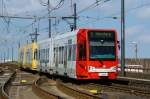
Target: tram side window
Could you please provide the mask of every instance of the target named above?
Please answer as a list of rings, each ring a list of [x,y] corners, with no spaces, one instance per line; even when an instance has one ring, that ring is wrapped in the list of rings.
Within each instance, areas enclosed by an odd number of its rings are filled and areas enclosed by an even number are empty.
[[[79,53],[79,60],[82,60],[82,55],[83,51],[82,53],[83,49],[83,45],[81,44],[78,45]]]
[[[58,65],[59,60],[58,51],[58,47],[56,47],[56,58],[55,62],[56,64],[56,68]]]
[[[35,49],[34,54],[34,59],[38,60],[37,59],[37,49]]]
[[[45,55],[46,57],[45,61],[47,62],[48,60],[48,49],[45,49],[46,51]]]
[[[45,58],[45,49],[41,49],[40,52],[40,58],[41,62],[43,62]]]
[[[62,47],[61,56],[62,56],[61,59],[61,63],[63,64],[64,57],[63,59],[64,55],[64,47]]]
[[[59,64],[61,64],[61,47],[59,47]]]
[[[79,59],[80,61],[83,60],[85,61],[86,59],[86,41],[84,41],[84,44],[80,44],[78,45],[79,53]]]
[[[64,49],[64,68],[66,68],[67,62],[67,46],[65,46]]]
[[[68,61],[71,61],[71,53],[72,45],[68,45]]]
[[[24,56],[23,52],[21,52],[20,57],[20,62],[23,63],[23,54]]]
[[[39,50],[40,54],[40,61],[42,58],[42,50],[41,49]]]
[[[40,50],[37,50],[37,60],[40,60]]]
[[[44,61],[46,56],[45,55],[45,49],[43,49],[43,55],[42,53],[43,57],[42,60],[43,58],[43,63]]]
[[[47,50],[47,60],[49,63],[49,47]]]
[[[30,58],[29,54],[30,56],[29,51],[30,50],[27,50],[26,55],[26,62],[29,63]]]
[[[56,54],[56,48],[54,48],[54,56],[53,61],[55,64]]]
[[[85,62],[86,58],[86,41],[84,39],[83,51],[83,59]]]
[[[74,45],[76,44],[72,45],[73,55],[72,61],[75,61],[76,59],[76,45]]]

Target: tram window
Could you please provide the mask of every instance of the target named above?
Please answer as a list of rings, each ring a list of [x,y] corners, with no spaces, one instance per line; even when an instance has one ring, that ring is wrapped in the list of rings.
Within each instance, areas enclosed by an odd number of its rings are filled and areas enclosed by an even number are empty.
[[[46,63],[48,60],[48,47],[46,50]]]
[[[45,63],[47,59],[47,49],[45,49]]]
[[[67,62],[67,46],[65,46],[64,49],[64,68],[66,68]]]
[[[47,58],[47,49],[45,49],[45,54],[44,52],[45,59],[44,59],[46,62]]]
[[[35,49],[34,54],[34,59],[37,59],[37,49]]]
[[[73,52],[73,56],[72,61],[75,61],[76,59],[76,47],[75,43],[72,47]]]
[[[56,47],[56,66],[58,66],[59,59],[57,58],[59,58],[58,53],[58,47]]]
[[[39,50],[37,50],[37,61],[39,58]]]
[[[39,60],[39,55],[40,57],[39,51],[38,49],[37,52],[37,60]]]
[[[61,47],[59,47],[59,64],[61,64]]]
[[[45,62],[46,56],[46,49],[43,49],[43,59]]]
[[[43,60],[43,49],[41,49],[41,60]]]
[[[47,49],[45,49],[45,62],[47,59]]]
[[[47,54],[47,60],[49,63],[49,47],[47,50],[48,53]]]
[[[39,52],[40,54],[40,61],[42,58],[42,52],[41,48]]]
[[[83,49],[83,45],[81,44],[78,45],[79,53],[79,60],[82,60],[82,56],[83,52],[82,54]]]
[[[69,45],[68,48],[68,61],[71,61],[71,49],[72,45]]]
[[[79,60],[84,60],[84,62],[87,58],[86,57],[86,41],[84,41],[84,44],[80,44],[78,45],[79,53]]]
[[[64,53],[63,55],[64,51],[64,47],[60,48],[62,49],[61,52],[61,64],[63,64],[63,59]]]
[[[41,59],[43,62],[44,56],[44,49],[42,49],[41,53],[42,51],[41,55],[42,55]]]
[[[83,60],[86,60],[86,40],[84,40],[83,51]]]
[[[38,60],[40,60],[40,50],[38,50]]]
[[[54,55],[53,62],[55,63],[56,52],[56,48],[54,48]]]

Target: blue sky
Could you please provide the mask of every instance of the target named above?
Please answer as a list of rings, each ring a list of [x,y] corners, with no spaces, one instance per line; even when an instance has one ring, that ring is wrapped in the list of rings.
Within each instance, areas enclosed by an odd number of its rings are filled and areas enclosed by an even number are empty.
[[[126,14],[126,57],[129,57],[134,58],[135,56],[134,50],[135,46],[129,42],[137,42],[138,46],[138,57],[143,58],[150,58],[150,54],[149,52],[150,48],[149,43],[150,45],[150,35],[149,31],[150,23],[149,18],[150,20],[150,1],[148,0],[125,0]],[[21,46],[27,42],[27,39],[30,43],[30,39],[29,34],[34,32],[34,28],[39,26],[39,30],[38,32],[40,35],[38,39],[40,40],[48,38],[48,20],[46,19],[38,20],[36,24],[34,20],[16,19],[10,19],[9,32],[8,32],[6,28],[7,26],[6,22],[1,17],[0,22],[0,56],[3,56],[4,50],[6,53],[9,47],[9,53],[11,53],[10,49],[13,47],[15,51],[15,57],[17,57],[17,46],[18,42],[21,42]],[[78,28],[109,28],[118,30],[119,38],[120,40],[120,4],[121,0],[110,0],[109,2],[103,3],[102,2],[98,4],[98,6],[89,9],[79,14],[78,15],[79,17],[78,22]],[[40,3],[44,4],[48,0],[3,0],[5,4],[5,9],[2,8],[2,0],[0,0],[0,15],[23,16],[43,16],[47,17],[47,11],[46,6],[42,6]],[[69,25],[63,20],[61,20],[61,16],[69,16],[73,14],[71,7],[71,0],[64,0],[64,4],[59,9],[52,11],[51,16],[57,16],[57,20],[53,19],[52,22],[52,31],[53,35],[54,35],[68,31],[69,31]],[[72,0],[72,2],[76,2],[77,4],[77,12],[81,11],[81,10],[95,2],[97,0]],[[60,1],[61,0],[50,0],[51,2],[51,9],[55,7]],[[112,17],[119,17],[116,19],[112,19]]]

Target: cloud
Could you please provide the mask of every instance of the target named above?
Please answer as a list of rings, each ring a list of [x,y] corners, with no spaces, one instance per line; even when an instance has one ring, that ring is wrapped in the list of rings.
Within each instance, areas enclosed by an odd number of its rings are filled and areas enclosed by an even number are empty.
[[[143,45],[150,44],[150,40],[149,36],[150,38],[149,30],[144,26],[146,25],[137,25],[129,27],[126,29],[126,38],[131,41],[141,42]]]
[[[45,9],[45,6],[42,6],[38,1],[40,0],[11,0],[6,2],[7,9],[9,14],[26,14],[27,12],[32,15],[32,13],[37,12],[35,11],[40,11],[44,9]],[[38,12],[40,13],[42,12]]]
[[[140,9],[137,14],[137,17],[141,19],[145,19],[145,20],[150,18],[150,7],[145,7],[141,9]]]
[[[126,32],[126,36],[130,37],[143,32],[144,28],[144,26],[140,25],[134,25],[136,26],[127,27]]]
[[[142,42],[142,44],[150,44],[150,37],[149,39],[150,35],[149,34],[147,35],[142,35],[137,38],[138,43],[139,42]]]

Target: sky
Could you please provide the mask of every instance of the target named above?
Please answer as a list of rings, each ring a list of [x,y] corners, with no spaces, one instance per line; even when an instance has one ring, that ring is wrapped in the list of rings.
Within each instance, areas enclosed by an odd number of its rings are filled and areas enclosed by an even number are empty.
[[[47,0],[0,0],[0,15],[18,16],[27,17],[43,17],[45,18],[39,20],[29,19],[16,19],[0,18],[0,58],[4,56],[4,51],[8,57],[11,58],[12,47],[14,50],[14,55],[16,59],[17,57],[18,50],[18,46],[19,42],[22,46],[28,42],[29,44],[31,41],[29,34],[34,32],[36,27],[37,29],[38,27],[38,34],[40,34],[38,38],[38,40],[47,39],[48,37],[48,19],[47,21],[48,13],[47,8],[46,3],[47,5]],[[51,16],[55,16],[56,18],[57,19],[52,19],[52,36],[54,36],[60,33],[64,33],[71,30],[70,29],[69,24],[66,22],[72,22],[72,20],[68,20],[66,21],[61,19],[61,17],[67,16],[71,16],[73,13],[73,8],[71,4],[76,3],[77,5],[78,18],[77,23],[77,27],[80,28],[92,28],[109,29],[113,29],[117,30],[119,37],[119,41],[121,33],[120,28],[120,24],[121,22],[120,18],[121,0],[110,0],[107,2],[103,2],[104,0],[100,0],[101,2],[97,3],[95,7],[91,7],[85,10],[83,10],[98,0],[64,0],[60,3],[61,0],[50,0],[50,6]],[[138,57],[141,58],[150,58],[150,45],[149,47],[150,41],[150,35],[149,31],[150,23],[149,18],[150,20],[150,1],[148,0],[125,0],[125,37],[126,47],[125,52],[126,58],[135,58],[135,43],[132,42],[136,42],[136,43],[138,47]],[[117,19],[113,19],[113,17],[117,17]],[[3,7],[2,5],[2,1],[4,5]],[[59,8],[55,9],[53,9],[57,7]],[[8,53],[8,49],[9,51],[9,56]]]

